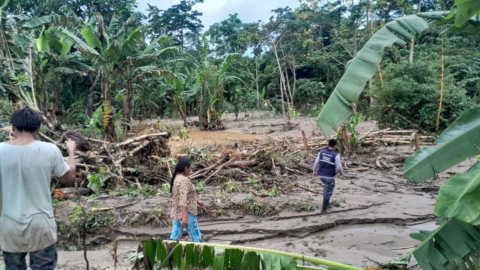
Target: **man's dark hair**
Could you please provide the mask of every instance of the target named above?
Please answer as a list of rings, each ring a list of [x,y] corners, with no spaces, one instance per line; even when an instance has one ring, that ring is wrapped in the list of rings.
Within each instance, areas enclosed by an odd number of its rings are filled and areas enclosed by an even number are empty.
[[[11,125],[15,127],[19,132],[27,132],[32,133],[39,129],[41,125],[41,120],[39,114],[35,111],[29,108],[24,108],[19,110],[18,110],[13,113],[10,120]]]
[[[338,144],[337,140],[334,139],[330,139],[328,143],[329,148],[330,147],[334,147]]]

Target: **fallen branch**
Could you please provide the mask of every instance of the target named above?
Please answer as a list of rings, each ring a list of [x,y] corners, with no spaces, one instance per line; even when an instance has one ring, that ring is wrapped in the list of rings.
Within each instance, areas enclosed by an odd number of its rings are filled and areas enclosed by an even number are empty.
[[[316,194],[320,194],[320,193],[315,191],[311,189],[298,184],[294,184],[294,186],[299,188],[310,192]]]
[[[150,144],[150,141],[147,140],[145,141],[137,147],[131,151],[126,153],[123,157],[116,161],[115,160],[115,165],[118,165],[122,163],[128,156],[132,156],[134,155],[141,150]]]
[[[195,179],[203,176],[212,170],[216,168],[221,165],[224,161],[228,159],[228,155],[223,155],[216,163],[208,167],[197,172],[190,176],[190,179]]]
[[[115,148],[122,147],[135,142],[141,141],[152,138],[159,137],[169,138],[171,135],[171,134],[167,132],[165,132],[161,133],[149,134],[144,135],[134,138],[127,140],[121,143],[116,144],[115,147]]]

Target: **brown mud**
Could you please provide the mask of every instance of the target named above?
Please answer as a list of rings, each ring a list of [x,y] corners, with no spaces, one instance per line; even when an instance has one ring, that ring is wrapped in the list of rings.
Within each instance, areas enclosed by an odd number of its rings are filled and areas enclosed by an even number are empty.
[[[237,192],[228,193],[220,186],[208,186],[199,191],[199,196],[208,206],[199,216],[200,227],[206,242],[252,246],[298,253],[361,267],[370,267],[402,257],[415,246],[416,242],[409,237],[410,232],[435,229],[435,219],[432,214],[438,189],[454,172],[464,172],[472,161],[467,161],[446,173],[440,174],[437,179],[418,184],[407,182],[399,171],[405,159],[415,151],[408,146],[378,146],[360,148],[355,153],[341,157],[347,165],[356,163],[368,168],[366,171],[346,170],[345,175],[338,177],[331,208],[327,214],[320,214],[323,188],[321,182],[311,176],[300,175],[281,176],[276,179],[279,183],[296,183],[315,191],[318,195],[299,188],[279,191],[278,196],[270,196],[263,191],[253,191],[255,183],[245,182],[239,184]],[[169,210],[170,199],[159,184],[153,188],[156,195],[146,198],[141,195],[119,196],[102,196],[86,203],[87,208],[111,208],[116,224],[110,228],[89,233],[87,241],[90,248],[88,255],[92,269],[105,269],[114,268],[111,254],[112,240],[121,239],[118,248],[118,269],[133,267],[128,257],[138,248],[139,238],[168,238],[170,231]],[[302,128],[309,138],[317,136],[314,118],[299,117],[292,120],[298,127],[292,130],[276,130],[267,134],[261,132],[264,127],[259,125],[281,123],[282,119],[254,117],[234,122],[230,116],[226,122],[227,130],[213,133],[189,130],[189,139],[171,139],[172,149],[180,149],[192,144],[202,145],[211,144],[231,145],[240,141],[260,140],[272,137],[300,137]],[[58,269],[84,269],[83,252],[60,250]],[[56,209],[56,216],[60,223],[68,224],[69,213],[77,202],[68,201]],[[375,122],[362,122],[358,128],[360,132],[367,132],[375,128]],[[386,166],[375,166],[375,160],[382,160]],[[179,120],[161,124],[178,125]],[[81,239],[73,237],[73,244]]]

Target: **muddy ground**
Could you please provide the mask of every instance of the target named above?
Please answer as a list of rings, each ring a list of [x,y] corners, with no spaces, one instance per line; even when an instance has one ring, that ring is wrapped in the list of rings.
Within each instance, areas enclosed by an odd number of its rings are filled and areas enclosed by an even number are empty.
[[[209,205],[199,216],[199,224],[206,242],[252,246],[298,253],[361,267],[372,267],[401,257],[415,246],[416,241],[409,238],[409,234],[421,230],[431,230],[435,228],[435,219],[432,214],[438,189],[453,173],[465,171],[473,161],[468,161],[441,175],[438,179],[418,184],[406,182],[399,171],[406,157],[414,152],[409,146],[360,147],[355,153],[341,157],[347,165],[357,163],[370,168],[365,171],[346,170],[344,175],[339,177],[332,201],[334,205],[326,215],[320,214],[323,188],[319,180],[309,175],[280,176],[277,180],[279,186],[289,186],[271,195],[271,191],[256,187],[256,183],[244,182],[235,186],[230,194],[220,185],[199,188],[199,197]],[[119,267],[126,268],[133,266],[127,257],[137,249],[140,238],[167,238],[170,232],[169,209],[170,200],[168,194],[162,191],[162,182],[155,186],[121,193],[113,192],[85,200],[86,208],[113,208],[94,217],[108,226],[90,232],[88,237],[90,266],[95,269],[107,269],[114,266],[110,252],[113,239],[122,239],[118,247]],[[189,139],[172,138],[170,144],[175,154],[192,145],[219,144],[226,146],[256,140],[265,140],[271,137],[300,137],[302,128],[310,139],[318,135],[314,118],[295,118],[296,129],[286,131],[274,125],[281,123],[281,119],[257,116],[234,122],[230,115],[226,122],[227,130],[218,132],[205,132],[189,129]],[[77,250],[80,239],[77,232],[67,229],[72,220],[72,212],[77,202],[67,201],[55,206],[60,232],[59,269],[80,269],[84,268],[83,253]],[[375,129],[375,122],[362,122],[358,128],[360,133]],[[316,194],[297,188],[291,188],[294,182],[314,190]],[[388,165],[381,168],[374,165],[378,158]],[[172,125],[179,121],[159,121],[163,125]],[[310,154],[309,160],[313,162],[314,154]]]

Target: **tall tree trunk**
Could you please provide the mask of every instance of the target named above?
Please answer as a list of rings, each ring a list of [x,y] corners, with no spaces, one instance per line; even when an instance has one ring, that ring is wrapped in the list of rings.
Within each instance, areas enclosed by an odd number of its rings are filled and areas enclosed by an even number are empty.
[[[412,37],[412,39],[410,45],[409,59],[409,63],[411,64],[413,63],[414,53],[415,37]],[[422,0],[419,0],[418,9],[418,11],[416,12],[420,13],[421,11],[422,4]]]
[[[444,88],[445,68],[444,61],[445,63],[444,46],[444,40],[442,37],[442,53],[441,72],[441,91],[440,96],[439,107],[437,115],[436,124],[436,132],[440,131],[439,130],[440,119],[442,108],[443,102]]]
[[[284,118],[285,125],[289,125],[288,124],[290,120],[289,113],[288,116],[288,122],[287,119],[287,115],[285,109],[285,99],[284,94],[285,80],[282,68],[278,54],[277,47],[275,43],[272,43],[273,52],[274,52],[276,58],[280,76],[280,88],[282,103],[283,118]]]
[[[358,30],[360,24],[360,20],[358,20],[354,23],[353,30],[353,57],[355,58],[357,56],[358,52],[358,44],[357,40]]]
[[[183,111],[181,102],[180,101],[177,97],[173,99],[175,100],[174,101],[179,112],[184,122],[184,127],[188,127],[188,123],[185,112]]]
[[[98,84],[100,80],[101,74],[99,70],[93,82],[91,87],[89,89],[87,101],[87,113],[89,117],[92,117],[93,115],[93,100],[94,90],[95,88]]]
[[[130,107],[129,105],[130,89],[129,85],[127,85],[126,90],[126,92],[124,96],[123,105],[123,130],[123,139],[124,141],[127,139],[128,135],[130,120],[130,113],[129,111]]]
[[[255,59],[256,70],[255,73],[255,84],[257,92],[257,108],[259,111],[260,107],[259,90],[259,64],[257,59]]]
[[[114,141],[116,137],[114,120],[113,117],[113,107],[111,103],[111,82],[106,73],[102,77],[102,90],[104,98],[103,101],[103,122],[105,129],[105,140],[110,141]]]
[[[55,124],[56,121],[56,116],[58,109],[58,105],[60,82],[59,84],[58,79],[55,79],[55,85],[54,87],[55,91],[54,96],[54,100],[52,106],[52,119]]]

